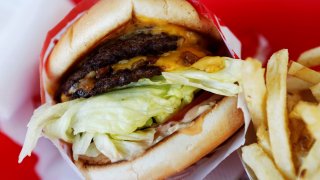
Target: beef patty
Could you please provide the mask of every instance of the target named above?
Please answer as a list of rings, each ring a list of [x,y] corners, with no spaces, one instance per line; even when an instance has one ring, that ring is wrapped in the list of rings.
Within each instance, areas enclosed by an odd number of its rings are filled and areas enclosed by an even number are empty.
[[[67,78],[63,81],[61,86],[56,96],[57,102],[66,101],[82,97],[88,97],[104,93],[115,87],[126,85],[132,82],[135,82],[142,78],[149,78],[161,74],[161,70],[159,67],[153,66],[158,56],[169,51],[176,50],[179,37],[166,34],[166,33],[157,34],[143,33],[140,32],[120,37],[116,39],[108,41],[99,45],[87,55],[81,59],[79,64],[69,73]],[[134,65],[132,69],[120,70],[113,70],[112,65],[122,60],[133,58],[139,56],[147,56],[147,58],[137,61]]]

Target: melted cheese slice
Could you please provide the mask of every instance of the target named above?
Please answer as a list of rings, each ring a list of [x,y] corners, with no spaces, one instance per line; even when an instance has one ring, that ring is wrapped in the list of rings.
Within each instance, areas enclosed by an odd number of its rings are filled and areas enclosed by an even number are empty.
[[[128,60],[123,60],[112,66],[113,70],[114,70],[118,71],[116,70],[130,69],[132,68],[134,64],[142,60],[143,61],[147,60],[147,57],[145,56],[138,56],[133,58],[132,58]]]
[[[203,50],[193,47],[184,47],[186,48],[181,48],[176,51],[172,51],[164,54],[159,58],[155,64],[155,65],[160,67],[166,72],[167,72],[184,69],[189,67],[184,61],[181,56],[182,56],[182,53],[187,51],[201,58],[206,56],[206,54]]]
[[[182,42],[180,41],[178,45],[179,47],[186,46],[199,43],[202,39],[202,38],[199,34],[192,31],[188,30],[185,28],[177,25],[171,24],[165,21],[160,20],[152,19],[145,17],[140,16],[139,15],[137,24],[140,25],[149,25],[153,27],[152,32],[154,34],[166,33],[170,35],[174,35],[182,37],[183,41]]]
[[[173,36],[179,36],[180,38],[178,42],[178,50],[172,51],[162,54],[156,62],[155,65],[161,67],[163,71],[167,72],[184,69],[191,66],[185,63],[183,57],[183,53],[189,52],[195,55],[200,59],[207,55],[205,48],[204,50],[205,45],[205,41],[202,36],[195,32],[186,29],[182,27],[164,22],[160,20],[151,20],[147,18],[143,18],[139,17],[139,21],[137,22],[137,26],[151,26],[152,28],[151,33],[154,34],[166,33]],[[133,68],[134,64],[139,61],[147,60],[147,56],[139,56],[127,60],[123,60],[118,63],[113,65],[112,68],[115,70],[129,69]]]
[[[191,47],[182,47],[184,48],[179,48],[178,50],[165,53],[159,57],[160,58],[156,61],[155,66],[161,67],[163,71],[167,72],[184,69],[189,67],[184,61],[181,54],[187,51],[190,52],[200,58],[202,58],[206,56],[206,55],[205,51],[199,48]],[[113,65],[112,68],[115,70],[132,69],[134,64],[139,61],[143,61],[148,59],[147,58],[146,56],[138,56],[127,60],[123,60],[118,63]]]

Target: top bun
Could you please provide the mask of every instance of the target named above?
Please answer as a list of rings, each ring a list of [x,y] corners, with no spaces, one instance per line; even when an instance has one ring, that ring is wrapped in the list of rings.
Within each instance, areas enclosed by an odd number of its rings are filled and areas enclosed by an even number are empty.
[[[66,71],[82,56],[111,33],[123,26],[124,26],[134,18],[143,18],[156,19],[188,28],[197,31],[208,34],[215,37],[219,37],[216,29],[211,21],[199,15],[194,7],[187,0],[100,0],[86,12],[73,24],[66,31],[56,45],[46,62],[43,74],[44,80],[44,89],[50,99],[54,96],[54,91],[57,87],[57,84]]]

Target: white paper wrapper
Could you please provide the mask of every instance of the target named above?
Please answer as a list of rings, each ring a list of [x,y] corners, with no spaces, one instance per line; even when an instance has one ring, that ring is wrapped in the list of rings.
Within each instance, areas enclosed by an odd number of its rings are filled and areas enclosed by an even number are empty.
[[[7,64],[0,67],[0,91],[2,95],[0,103],[0,129],[17,142],[22,144],[26,131],[26,125],[31,116],[33,111],[39,104],[39,81],[38,68],[39,56],[42,44],[45,39],[45,35],[49,29],[65,15],[73,6],[68,0],[52,1],[32,0],[20,0],[16,0],[11,3],[20,3],[18,10],[16,9],[10,18],[11,22],[6,24],[5,28],[0,31],[1,64]],[[244,143],[244,136],[250,120],[248,112],[244,104],[242,96],[240,96],[238,106],[243,110],[246,122],[245,127],[212,153],[211,155],[204,158],[196,164],[192,166],[182,173],[172,178],[201,179],[207,178],[222,179],[218,174],[207,177],[221,162]],[[80,174],[66,155],[61,147],[58,146],[63,159],[52,145],[47,139],[41,139],[38,143],[37,147],[34,152],[39,156],[39,161],[36,168],[39,175],[42,179],[77,179],[82,178]],[[207,17],[211,17],[220,31],[231,53],[236,56],[240,57],[241,44],[226,26],[221,26],[218,19],[212,12],[204,12]],[[235,169],[224,169],[223,177]],[[51,36],[56,38],[60,36],[61,32]],[[73,21],[79,14],[69,21]],[[195,5],[198,1],[192,1]],[[201,10],[205,11],[205,8]]]

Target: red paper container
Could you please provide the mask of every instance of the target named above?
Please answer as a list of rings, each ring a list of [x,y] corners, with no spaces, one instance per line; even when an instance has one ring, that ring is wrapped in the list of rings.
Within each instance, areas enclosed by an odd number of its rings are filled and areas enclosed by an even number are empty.
[[[174,178],[181,178],[200,179],[206,177],[219,163],[243,144],[244,144],[244,138],[250,119],[249,115],[242,97],[240,97],[238,101],[238,107],[242,109],[245,115],[245,128],[239,131],[221,146],[219,148],[216,152],[206,157]],[[42,82],[47,73],[46,66],[50,54],[55,45],[59,40],[61,36],[72,23],[82,16],[84,12],[94,5],[99,0],[84,0],[77,5],[69,14],[52,29],[48,33],[45,41],[43,47],[40,58],[40,73],[41,91],[41,95],[42,103],[50,101],[44,89]],[[225,25],[221,21],[213,12],[208,10],[200,1],[196,0],[188,0],[198,12],[202,16],[212,21],[216,29],[220,35],[231,55],[235,58],[241,58],[241,43]],[[67,156],[65,150],[56,142],[55,144],[65,159],[72,167],[76,171],[77,171],[75,167],[71,161]]]

